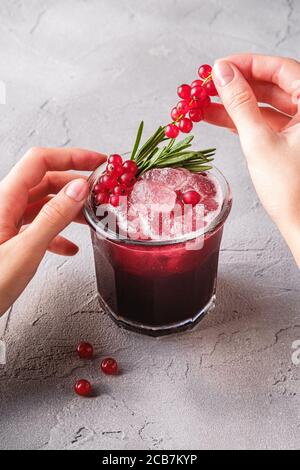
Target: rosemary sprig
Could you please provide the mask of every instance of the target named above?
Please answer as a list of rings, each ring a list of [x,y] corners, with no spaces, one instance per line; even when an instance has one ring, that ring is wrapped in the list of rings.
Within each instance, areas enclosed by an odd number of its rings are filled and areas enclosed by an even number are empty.
[[[216,149],[214,148],[198,151],[194,151],[190,150],[194,136],[189,136],[178,142],[174,139],[167,139],[165,136],[165,128],[160,126],[154,134],[139,148],[143,131],[144,124],[142,121],[138,130],[137,135],[131,156],[131,159],[135,161],[138,167],[138,175],[154,168],[163,168],[167,167],[180,168],[185,168],[192,172],[199,172],[211,169],[210,163],[213,159]],[[162,148],[158,146],[166,140],[169,140],[168,144]]]
[[[136,140],[132,151],[131,158],[129,159],[134,160],[135,155],[138,149],[141,139],[143,131],[144,126],[144,122],[142,121],[140,124],[137,134]]]

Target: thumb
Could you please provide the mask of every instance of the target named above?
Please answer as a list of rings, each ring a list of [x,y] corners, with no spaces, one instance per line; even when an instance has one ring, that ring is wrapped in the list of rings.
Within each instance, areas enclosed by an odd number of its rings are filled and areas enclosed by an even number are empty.
[[[87,181],[83,179],[75,179],[66,186],[53,198],[46,204],[43,207],[35,219],[26,231],[28,236],[30,233],[30,238],[32,243],[37,249],[46,250],[51,241],[65,228],[72,222],[82,208],[89,192],[89,186]]]
[[[242,141],[245,140],[253,139],[254,135],[261,134],[262,132],[269,133],[270,131],[264,121],[257,103],[256,98],[250,86],[238,68],[229,62],[222,60],[216,62],[213,68],[213,79],[223,104],[236,127]]]

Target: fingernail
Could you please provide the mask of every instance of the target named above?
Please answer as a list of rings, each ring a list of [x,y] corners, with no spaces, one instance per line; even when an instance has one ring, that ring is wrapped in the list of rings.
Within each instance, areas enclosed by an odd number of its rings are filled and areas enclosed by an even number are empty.
[[[77,202],[79,202],[83,201],[86,197],[88,193],[88,186],[87,182],[83,179],[77,179],[68,184],[65,191],[66,195]]]
[[[217,86],[223,87],[227,85],[233,80],[234,76],[234,71],[231,65],[227,62],[223,61],[220,61],[215,63],[213,70],[214,80]]]

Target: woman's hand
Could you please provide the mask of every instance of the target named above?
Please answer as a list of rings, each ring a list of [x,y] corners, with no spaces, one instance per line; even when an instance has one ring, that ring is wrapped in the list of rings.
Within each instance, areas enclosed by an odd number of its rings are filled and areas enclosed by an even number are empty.
[[[243,150],[246,157],[251,177],[261,202],[282,233],[300,267],[300,64],[295,60],[284,58],[245,54],[228,57],[216,62],[213,69],[213,78],[223,104],[214,104],[205,111],[205,121],[228,128],[239,134]],[[268,104],[273,107],[259,107],[258,103]]]
[[[68,240],[58,235],[64,228],[74,220],[79,222],[83,221],[80,211],[88,194],[88,185],[86,177],[66,172],[71,169],[84,171],[95,169],[105,160],[105,156],[95,152],[77,149],[41,149],[37,148],[29,151],[12,170],[0,184],[0,317],[21,293],[34,275],[44,255],[47,250],[66,256],[71,256],[77,253],[78,247]]]

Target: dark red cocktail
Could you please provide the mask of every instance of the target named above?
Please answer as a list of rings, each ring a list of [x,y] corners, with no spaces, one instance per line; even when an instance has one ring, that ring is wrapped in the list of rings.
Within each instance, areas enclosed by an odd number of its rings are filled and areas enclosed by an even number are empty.
[[[226,180],[218,170],[214,169],[206,176],[208,185],[212,177],[218,187],[218,202],[210,196],[203,200],[207,220],[200,230],[175,236],[166,240],[149,239],[145,239],[119,238],[117,234],[105,229],[97,217],[91,196],[85,208],[85,215],[91,227],[97,281],[100,304],[118,324],[132,330],[154,336],[160,336],[194,326],[200,319],[214,307],[219,253],[224,223],[229,213],[231,205],[230,191]],[[92,189],[101,174],[101,170],[97,170],[90,179]],[[149,180],[156,179],[151,174]]]

